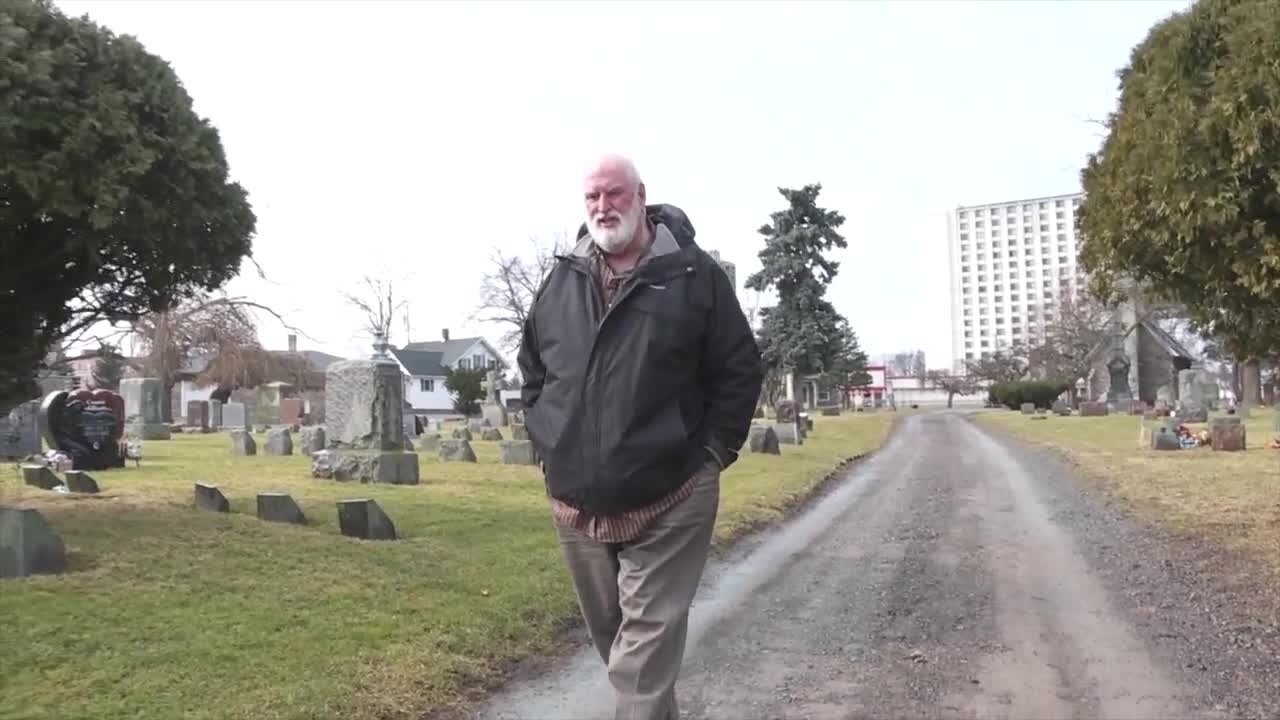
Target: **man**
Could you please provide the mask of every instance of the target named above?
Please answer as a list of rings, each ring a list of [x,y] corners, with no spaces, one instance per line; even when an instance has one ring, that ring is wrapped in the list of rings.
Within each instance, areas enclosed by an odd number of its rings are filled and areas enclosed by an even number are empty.
[[[694,229],[682,211],[670,205],[646,206],[646,190],[632,162],[614,155],[601,160],[584,181],[586,218],[574,251],[559,258],[537,294],[525,324],[519,357],[528,434],[542,462],[554,520],[584,619],[616,692],[616,719],[673,720],[678,717],[674,688],[683,657],[689,608],[705,565],[718,508],[720,473],[735,461],[747,434],[764,377],[759,351],[726,273],[694,240]]]

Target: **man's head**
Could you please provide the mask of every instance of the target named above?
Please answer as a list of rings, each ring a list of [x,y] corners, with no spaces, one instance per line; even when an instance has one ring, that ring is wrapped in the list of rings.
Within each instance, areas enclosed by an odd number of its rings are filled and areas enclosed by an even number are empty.
[[[622,251],[633,241],[641,227],[644,215],[646,198],[644,185],[633,163],[624,157],[613,155],[607,155],[598,161],[587,173],[584,183],[584,195],[587,229],[595,242],[604,252],[615,253]]]

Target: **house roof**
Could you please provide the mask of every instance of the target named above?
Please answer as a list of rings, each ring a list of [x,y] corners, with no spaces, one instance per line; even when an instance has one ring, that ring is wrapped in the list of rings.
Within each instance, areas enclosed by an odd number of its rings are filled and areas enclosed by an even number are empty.
[[[453,366],[462,355],[477,343],[483,343],[505,368],[506,363],[501,356],[483,337],[476,336],[474,337],[451,339],[447,341],[435,341],[413,342],[406,344],[404,349],[409,351],[432,352],[441,353],[442,357],[440,363],[444,366]]]
[[[1191,359],[1195,357],[1180,343],[1175,339],[1156,322],[1150,319],[1144,319],[1141,324],[1150,334],[1158,345],[1171,356]]]
[[[434,376],[441,377],[445,376],[443,353],[436,351],[426,351],[411,349],[397,349],[393,348],[389,350],[411,376]]]

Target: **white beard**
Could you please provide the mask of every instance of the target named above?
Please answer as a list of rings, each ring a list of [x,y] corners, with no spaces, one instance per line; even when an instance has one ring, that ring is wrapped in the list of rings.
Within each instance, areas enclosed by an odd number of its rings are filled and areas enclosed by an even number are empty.
[[[587,223],[589,234],[600,249],[609,254],[613,254],[623,250],[634,237],[643,211],[643,206],[637,201],[629,213],[622,215],[612,212],[599,218],[589,217]],[[620,221],[616,228],[603,228],[598,224],[598,220],[606,219],[610,217],[619,217]]]

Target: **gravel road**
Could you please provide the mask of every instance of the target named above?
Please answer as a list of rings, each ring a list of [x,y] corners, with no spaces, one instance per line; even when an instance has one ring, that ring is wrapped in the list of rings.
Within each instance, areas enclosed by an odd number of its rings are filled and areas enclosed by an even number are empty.
[[[1137,523],[1082,490],[1069,468],[1054,456],[987,434],[959,414],[939,413],[907,418],[885,448],[861,465],[802,516],[753,540],[713,564],[693,608],[687,656],[678,694],[684,718],[1124,718],[1280,717],[1280,641],[1273,599],[1260,599],[1247,562]],[[584,643],[582,649],[536,676],[519,680],[476,711],[476,718],[538,720],[612,717],[610,695],[599,659]]]

